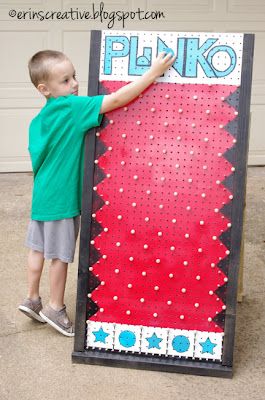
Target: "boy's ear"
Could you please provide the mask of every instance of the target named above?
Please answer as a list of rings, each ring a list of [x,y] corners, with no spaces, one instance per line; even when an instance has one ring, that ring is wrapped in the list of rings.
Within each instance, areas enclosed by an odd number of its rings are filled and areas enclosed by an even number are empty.
[[[40,83],[39,85],[38,83],[37,89],[42,95],[46,96],[46,97],[50,95],[50,92],[46,84],[42,83]]]

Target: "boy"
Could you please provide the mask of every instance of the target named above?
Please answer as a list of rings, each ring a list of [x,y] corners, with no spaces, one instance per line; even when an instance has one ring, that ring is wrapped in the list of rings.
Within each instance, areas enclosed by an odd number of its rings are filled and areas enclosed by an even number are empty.
[[[89,129],[100,125],[102,118],[102,114],[123,106],[137,97],[172,65],[175,59],[171,54],[160,53],[149,70],[135,81],[108,95],[101,95],[90,97],[86,96],[78,97],[78,84],[72,63],[62,52],[47,50],[36,53],[29,61],[29,71],[31,80],[37,89],[47,100],[46,104],[40,112],[31,122],[29,132],[29,149],[34,175],[31,218],[26,241],[26,246],[30,248],[28,258],[28,296],[18,308],[29,317],[43,323],[47,322],[54,328],[66,336],[74,336],[73,323],[69,320],[64,303],[64,296],[68,263],[73,262],[76,239],[78,234],[82,192],[83,155],[84,139],[86,133]],[[50,301],[43,309],[39,291],[39,285],[45,259],[52,259],[49,271],[50,291]]]

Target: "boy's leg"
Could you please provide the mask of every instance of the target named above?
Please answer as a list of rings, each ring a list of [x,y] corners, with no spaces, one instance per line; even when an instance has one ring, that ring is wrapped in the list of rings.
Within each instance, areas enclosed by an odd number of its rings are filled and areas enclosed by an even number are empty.
[[[28,297],[20,304],[19,309],[21,311],[26,315],[31,318],[38,321],[43,323],[45,322],[39,313],[42,309],[42,304],[41,299],[39,296],[39,292],[40,280],[42,273],[44,262],[44,257],[42,252],[37,251],[30,249],[28,257],[28,268],[27,272],[28,278]]]
[[[28,257],[28,298],[35,300],[39,299],[39,291],[40,279],[42,274],[44,262],[44,257],[42,252],[40,252],[30,249]]]
[[[59,259],[53,259],[51,263],[49,272],[50,284],[50,299],[49,303],[51,307],[55,310],[61,310],[64,306],[64,296],[67,276],[68,264],[64,262]]]
[[[66,283],[68,264],[64,262],[59,259],[53,259],[50,268],[50,300],[48,305],[40,312],[40,316],[54,328],[64,335],[69,336],[74,336],[74,331],[73,326],[66,312],[66,308],[64,304],[64,296]]]

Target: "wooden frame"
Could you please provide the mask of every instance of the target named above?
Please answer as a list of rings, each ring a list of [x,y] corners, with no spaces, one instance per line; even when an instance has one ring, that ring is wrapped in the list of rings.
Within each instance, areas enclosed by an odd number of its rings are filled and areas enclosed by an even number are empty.
[[[80,239],[80,248],[76,312],[76,331],[74,349],[72,356],[73,362],[147,369],[222,377],[232,377],[233,354],[235,335],[236,309],[238,280],[240,261],[240,247],[242,242],[243,216],[245,197],[246,169],[247,162],[249,117],[254,39],[254,35],[245,33],[244,37],[241,82],[239,97],[239,115],[238,122],[237,151],[228,156],[233,158],[235,169],[232,191],[234,195],[232,210],[231,250],[228,268],[227,303],[225,322],[223,355],[222,362],[189,360],[136,354],[126,354],[115,351],[95,350],[87,350],[85,346],[87,294],[88,290],[90,249],[88,245],[91,235],[91,223],[95,150],[96,138],[94,129],[88,132],[85,143],[85,159],[84,182],[82,209],[82,219]],[[97,95],[99,91],[98,83],[101,36],[101,31],[92,31],[91,38],[89,80],[88,95]]]

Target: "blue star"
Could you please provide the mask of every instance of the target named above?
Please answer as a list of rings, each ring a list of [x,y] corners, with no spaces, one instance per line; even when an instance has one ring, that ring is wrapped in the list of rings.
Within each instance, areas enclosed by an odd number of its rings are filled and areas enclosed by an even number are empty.
[[[105,341],[107,337],[108,335],[109,337],[109,333],[104,332],[104,331],[101,326],[101,328],[97,331],[93,331],[92,333],[94,334],[95,338],[95,342],[107,343]]]
[[[161,349],[159,345],[160,343],[163,339],[158,337],[157,337],[156,333],[152,333],[154,334],[150,337],[145,339],[148,341],[149,345],[148,344],[148,349],[154,348]]]
[[[202,347],[202,354],[204,353],[208,353],[213,355],[214,353],[213,349],[218,345],[213,343],[212,343],[208,337],[205,342],[200,342],[200,344]]]

